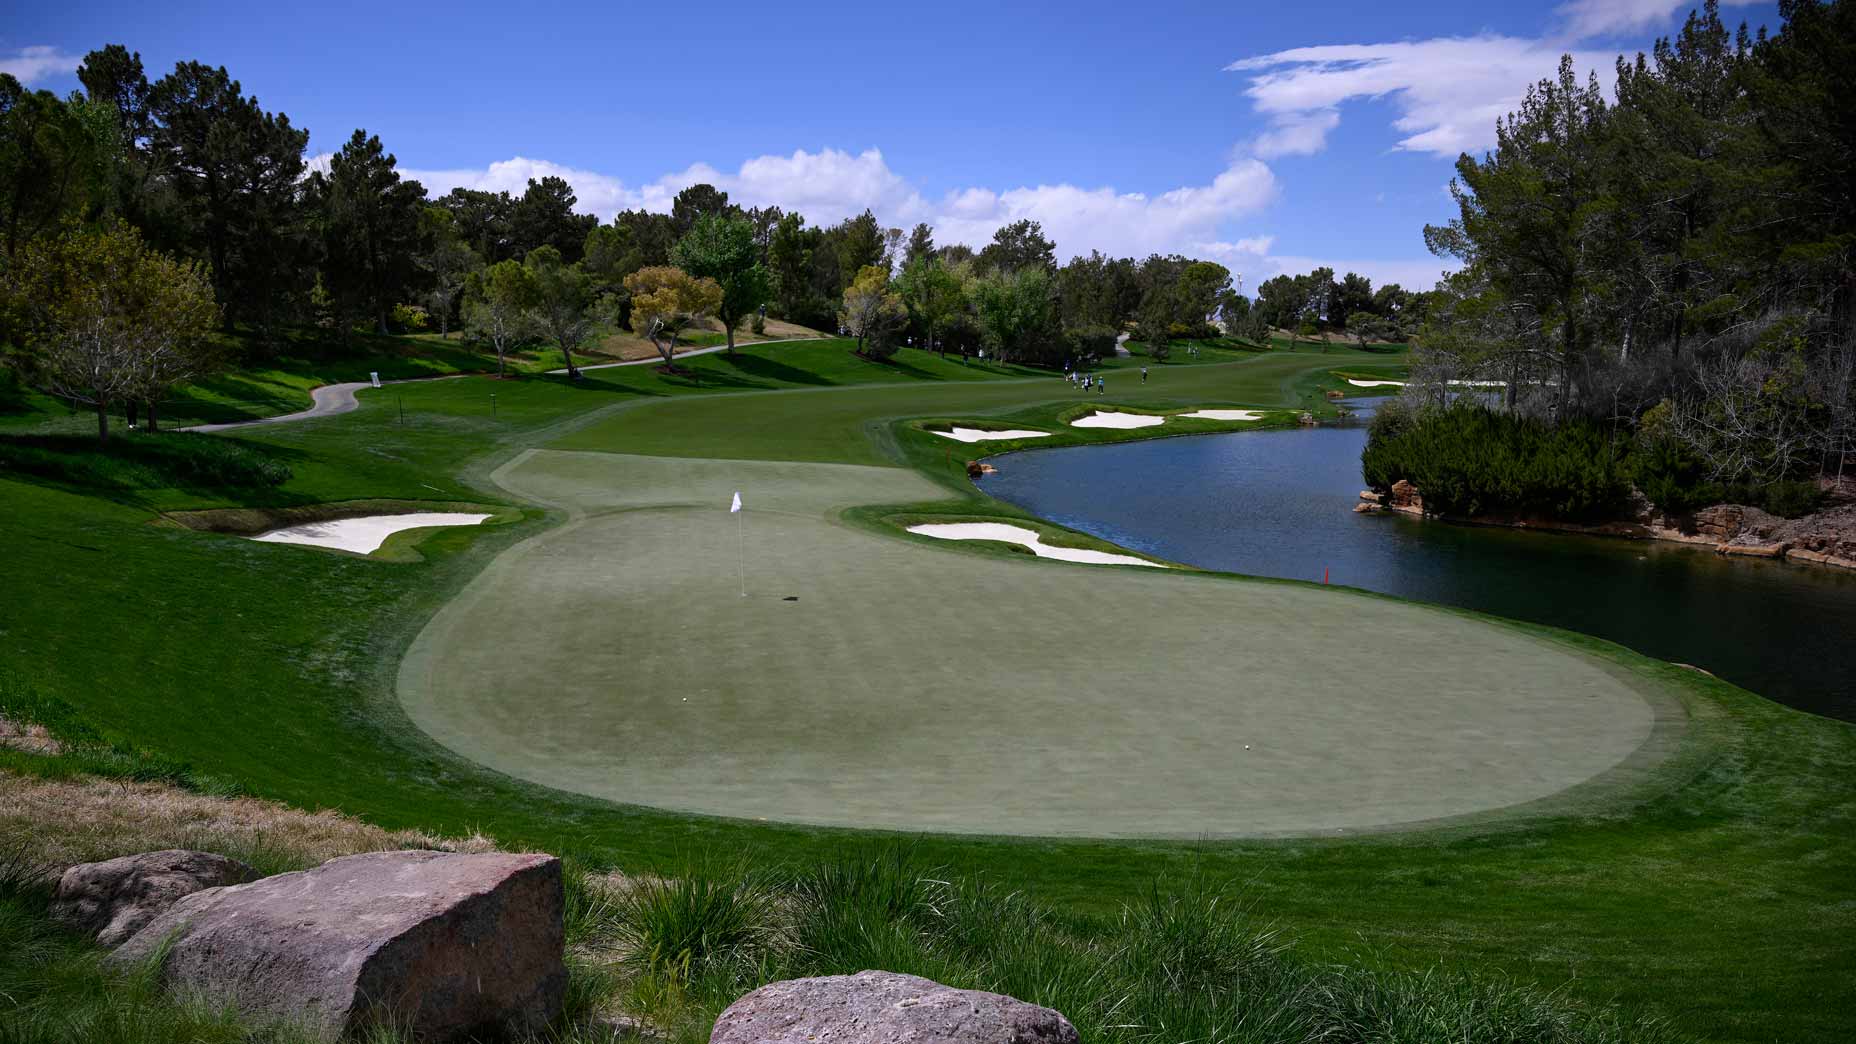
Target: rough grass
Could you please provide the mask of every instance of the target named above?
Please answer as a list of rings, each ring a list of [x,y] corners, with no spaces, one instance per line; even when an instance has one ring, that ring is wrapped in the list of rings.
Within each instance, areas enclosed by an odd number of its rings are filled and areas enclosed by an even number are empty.
[[[743,993],[772,980],[879,969],[921,975],[950,985],[1005,993],[1064,1012],[1086,1040],[1155,1044],[1210,1041],[1310,1044],[1317,1042],[1533,1042],[1541,1044],[1653,1043],[1685,1039],[1651,1016],[1593,1007],[1501,977],[1465,976],[1434,967],[1415,972],[1385,972],[1308,960],[1276,927],[1260,920],[1232,887],[1197,876],[1151,882],[1106,925],[1082,926],[992,881],[922,865],[898,845],[849,853],[774,877],[757,870],[718,873],[694,866],[678,879],[632,889],[610,905],[602,931],[625,940],[627,949],[611,965],[628,1012],[680,1041],[704,1041],[715,1016]]]
[[[256,447],[232,440],[182,432],[150,433],[125,432],[104,443],[85,436],[0,436],[0,472],[52,481],[68,487],[109,492],[122,492],[158,489],[263,489],[281,485],[292,475],[288,463]]]
[[[250,797],[223,797],[192,792],[168,784],[112,780],[82,775],[50,778],[0,771],[0,788],[6,795],[0,806],[0,852],[10,851],[26,864],[50,873],[71,865],[145,851],[180,848],[219,852],[273,873],[306,868],[335,857],[363,852],[413,848],[463,852],[493,851],[495,843],[481,835],[453,838],[407,829],[388,831],[329,809],[313,813]]]

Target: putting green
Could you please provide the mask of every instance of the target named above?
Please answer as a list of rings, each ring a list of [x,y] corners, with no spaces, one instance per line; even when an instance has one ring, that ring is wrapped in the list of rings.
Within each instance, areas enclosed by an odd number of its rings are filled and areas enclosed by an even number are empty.
[[[1347,591],[1138,568],[1068,564],[874,532],[841,520],[845,506],[938,500],[945,492],[912,470],[858,465],[655,457],[543,450],[527,452],[497,471],[496,480],[520,498],[567,509],[570,522],[504,552],[425,628],[401,667],[399,693],[412,719],[440,742],[494,769],[561,789],[665,809],[825,825],[1030,835],[1233,836],[1367,829],[1474,813],[1539,800],[1646,756],[1659,715],[1644,696],[1595,659],[1496,622]],[[739,519],[726,511],[731,492],[741,490],[748,510]]]

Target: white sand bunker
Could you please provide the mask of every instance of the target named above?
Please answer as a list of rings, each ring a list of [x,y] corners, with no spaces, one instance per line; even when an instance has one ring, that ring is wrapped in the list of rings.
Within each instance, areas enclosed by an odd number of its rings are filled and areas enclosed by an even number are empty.
[[[1229,421],[1251,421],[1261,419],[1263,415],[1263,411],[1258,411],[1239,409],[1202,409],[1180,415],[1185,417]]]
[[[1508,382],[1499,380],[1452,380],[1447,382],[1450,386],[1467,387],[1505,387]],[[1393,380],[1362,380],[1351,378],[1347,378],[1348,383],[1354,386],[1366,388],[1385,386],[1393,386],[1402,387],[1409,382]]]
[[[1030,529],[1001,523],[948,523],[944,524],[925,524],[908,527],[908,531],[941,539],[960,540],[989,540],[1013,543],[1027,547],[1037,556],[1073,562],[1097,564],[1126,564],[1165,568],[1162,564],[1135,557],[1085,549],[1055,546],[1043,544],[1038,533]]]
[[[1052,433],[1041,431],[1016,429],[994,430],[987,430],[956,426],[948,430],[927,429],[934,434],[967,443],[996,440],[1005,440],[1040,437],[1047,437]]]
[[[493,516],[489,514],[424,512],[360,517],[301,524],[268,531],[251,538],[258,541],[308,545],[368,554],[378,549],[392,533],[417,528],[479,524]]]
[[[1110,411],[1098,411],[1070,422],[1071,426],[1086,428],[1100,428],[1131,429],[1159,425],[1165,422],[1166,417]]]

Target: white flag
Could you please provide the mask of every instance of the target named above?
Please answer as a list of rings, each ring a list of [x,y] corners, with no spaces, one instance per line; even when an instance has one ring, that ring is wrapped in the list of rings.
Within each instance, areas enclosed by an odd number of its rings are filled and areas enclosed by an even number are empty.
[[[730,509],[730,513],[737,513],[741,511],[742,507],[741,495],[737,490],[733,496],[732,503]]]

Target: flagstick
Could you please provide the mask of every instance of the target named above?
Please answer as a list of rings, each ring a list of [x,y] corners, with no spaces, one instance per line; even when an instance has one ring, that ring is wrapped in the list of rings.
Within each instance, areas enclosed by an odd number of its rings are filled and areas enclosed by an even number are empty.
[[[738,532],[738,569],[740,580],[740,591],[741,597],[745,598],[745,562],[744,533],[742,516],[743,512],[737,510]]]

